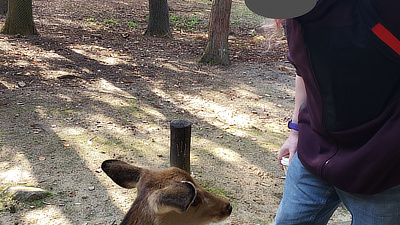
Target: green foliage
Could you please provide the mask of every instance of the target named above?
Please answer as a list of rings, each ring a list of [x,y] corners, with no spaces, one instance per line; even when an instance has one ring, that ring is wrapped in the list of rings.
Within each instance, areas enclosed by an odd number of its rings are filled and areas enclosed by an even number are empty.
[[[42,199],[29,202],[21,202],[17,200],[14,200],[11,195],[2,193],[4,192],[4,190],[9,186],[1,186],[0,189],[0,212],[6,211],[15,212],[21,209],[27,208],[29,207],[33,207],[37,208],[42,207],[46,205],[44,201],[49,198],[54,198],[55,196],[52,192],[47,192],[46,196]],[[30,187],[35,187],[35,185],[31,184],[27,184],[23,186]]]
[[[238,19],[234,20],[232,20],[230,21],[230,25],[235,25],[236,24],[240,25],[240,20]]]
[[[108,25],[109,24],[116,24],[121,20],[111,19],[106,19],[108,20],[104,20],[103,23]]]
[[[45,205],[46,204],[42,201],[44,200],[37,200],[32,202],[31,201],[31,205],[35,207],[41,207]]]
[[[203,19],[192,16],[194,17],[183,18],[185,17],[175,15],[171,15],[170,20],[171,25],[176,29],[185,29],[189,31],[194,31],[194,29],[193,28],[197,26],[201,20]]]
[[[89,18],[87,18],[87,21],[92,22],[96,21],[95,20],[93,15],[89,15]]]
[[[248,8],[244,3],[245,2],[234,2],[232,3],[231,14],[231,25],[234,24],[239,24],[243,22],[243,21],[247,21],[257,25],[265,24],[266,18],[256,14],[249,9]]]
[[[212,188],[212,182],[211,180],[208,180],[204,181],[200,181],[199,183],[203,188],[209,192],[218,196],[225,199],[228,199],[228,195],[233,194],[229,191],[225,190],[221,188]]]
[[[0,212],[7,211],[14,212],[18,211],[21,207],[19,202],[15,200],[13,200],[9,197],[2,197],[0,200]]]
[[[141,29],[141,26],[138,24],[134,22],[127,22],[128,26],[132,29],[132,28]]]
[[[87,26],[90,27],[94,26],[99,25],[102,23],[98,21],[97,21],[93,15],[89,15],[87,19],[85,20],[88,22],[89,22]]]

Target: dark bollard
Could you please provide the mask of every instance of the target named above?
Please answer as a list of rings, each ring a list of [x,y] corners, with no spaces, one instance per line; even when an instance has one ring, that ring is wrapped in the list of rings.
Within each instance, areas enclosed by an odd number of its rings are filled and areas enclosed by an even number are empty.
[[[171,121],[170,128],[171,132],[170,141],[170,166],[179,168],[184,170],[190,174],[190,153],[191,131],[191,123],[185,120],[178,119]]]

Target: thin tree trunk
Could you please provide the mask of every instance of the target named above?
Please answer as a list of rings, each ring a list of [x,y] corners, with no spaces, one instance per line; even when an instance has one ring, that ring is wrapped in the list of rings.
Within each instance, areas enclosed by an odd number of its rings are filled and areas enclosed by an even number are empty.
[[[32,7],[32,0],[9,0],[8,10],[5,23],[0,33],[9,34],[20,34],[25,36],[37,34],[33,20]]]
[[[208,43],[204,53],[198,62],[203,62],[215,64],[230,65],[228,50],[228,42],[229,28],[232,0],[213,0],[212,10],[211,12],[209,30],[208,39]]]
[[[149,0],[149,22],[145,35],[155,36],[160,37],[164,37],[171,38],[172,34],[170,29],[169,16],[169,7],[167,1],[168,0]]]
[[[0,0],[0,14],[6,14],[8,9],[8,0]]]

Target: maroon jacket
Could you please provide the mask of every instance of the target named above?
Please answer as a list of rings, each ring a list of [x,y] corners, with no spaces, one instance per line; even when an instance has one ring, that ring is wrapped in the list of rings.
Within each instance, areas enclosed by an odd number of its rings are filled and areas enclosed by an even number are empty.
[[[299,132],[298,155],[306,169],[339,189],[353,193],[368,194],[378,193],[400,184],[400,16],[400,0],[320,0],[313,10],[303,16],[286,21],[287,35],[289,47],[289,59],[295,66],[299,75],[303,77],[306,87],[307,101],[301,109],[299,116]]]

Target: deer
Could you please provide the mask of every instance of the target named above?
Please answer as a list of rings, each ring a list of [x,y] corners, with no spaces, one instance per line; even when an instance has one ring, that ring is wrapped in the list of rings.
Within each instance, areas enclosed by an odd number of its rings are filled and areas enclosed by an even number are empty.
[[[104,161],[101,166],[102,169],[115,183],[124,188],[130,189],[137,188],[137,197],[122,220],[121,225],[206,225],[204,224],[219,222],[227,218],[232,213],[232,207],[228,201],[207,191],[194,181],[194,179],[184,170],[174,167],[158,170],[147,169],[129,164],[123,161],[113,159]]]

